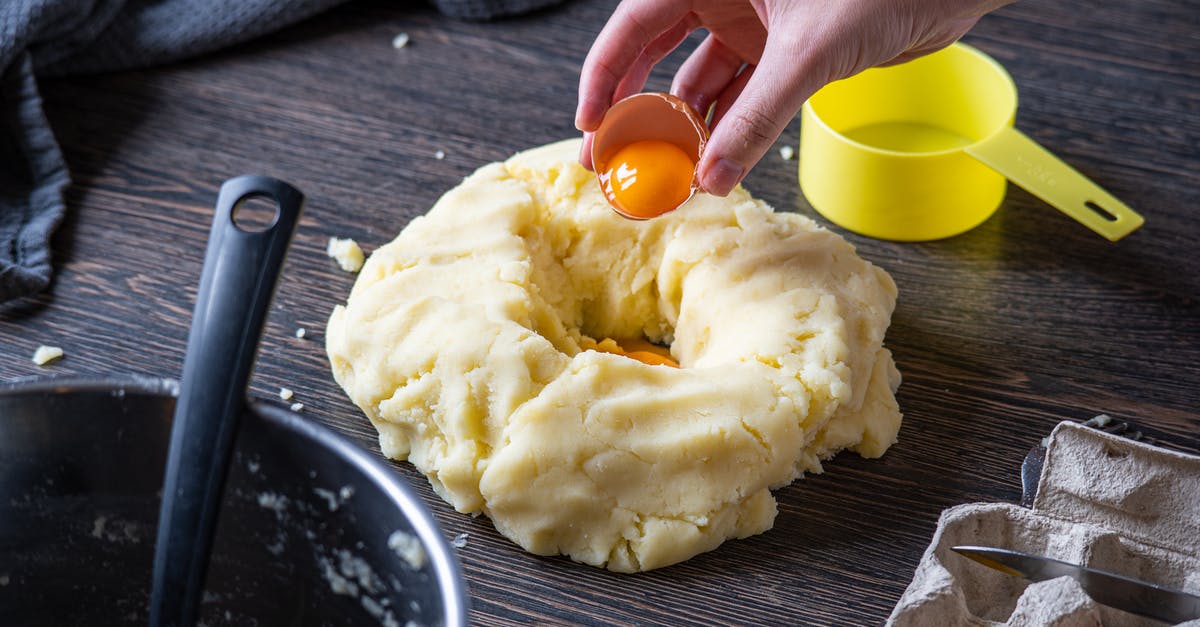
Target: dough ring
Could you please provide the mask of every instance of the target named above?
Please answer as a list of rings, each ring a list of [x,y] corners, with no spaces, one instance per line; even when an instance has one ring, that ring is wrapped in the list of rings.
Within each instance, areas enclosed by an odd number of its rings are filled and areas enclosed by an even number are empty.
[[[724,199],[701,194],[673,213],[648,221],[627,221],[608,208],[591,173],[577,165],[577,139],[533,149],[479,169],[367,260],[345,305],[336,307],[327,326],[327,348],[335,378],[377,428],[386,456],[409,461],[428,477],[435,491],[462,513],[486,513],[501,533],[535,554],[564,554],[581,562],[625,573],[662,567],[771,528],[777,509],[770,489],[782,487],[844,448],[875,458],[895,441],[901,417],[893,395],[900,379],[883,339],[895,303],[896,287],[887,273],[858,257],[849,242],[800,215],[776,212],[740,188]],[[668,347],[680,367],[646,364],[615,354],[583,349],[604,338],[642,338]]]

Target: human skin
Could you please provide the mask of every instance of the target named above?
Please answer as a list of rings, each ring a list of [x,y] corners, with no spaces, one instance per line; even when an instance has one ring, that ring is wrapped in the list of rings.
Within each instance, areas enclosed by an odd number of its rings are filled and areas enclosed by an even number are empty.
[[[709,33],[677,71],[670,91],[702,114],[710,114],[711,135],[698,168],[700,187],[708,193],[725,196],[765,154],[811,95],[824,85],[875,66],[897,64],[939,50],[960,38],[984,15],[1014,0],[623,0],[594,42],[581,69],[575,124],[586,136],[579,161],[591,170],[591,136],[613,102],[642,90],[653,67],[667,56],[693,31],[704,27]]]

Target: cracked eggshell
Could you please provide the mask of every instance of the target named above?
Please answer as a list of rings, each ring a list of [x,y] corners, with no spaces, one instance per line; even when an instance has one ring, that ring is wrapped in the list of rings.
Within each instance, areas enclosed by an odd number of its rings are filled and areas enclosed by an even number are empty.
[[[709,136],[703,118],[689,105],[677,97],[667,93],[645,92],[626,97],[614,104],[607,112],[594,134],[591,150],[594,171],[601,189],[606,187],[605,174],[614,155],[622,148],[634,142],[651,139],[666,141],[680,148],[693,161],[694,167],[690,194],[680,205],[686,203],[698,190],[698,166]],[[627,218],[642,219],[646,217],[628,214],[609,195],[608,199],[614,210]]]

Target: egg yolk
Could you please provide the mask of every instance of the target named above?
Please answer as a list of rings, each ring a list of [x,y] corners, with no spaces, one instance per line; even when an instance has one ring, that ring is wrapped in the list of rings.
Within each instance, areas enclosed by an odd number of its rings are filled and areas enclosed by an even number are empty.
[[[663,365],[679,369],[679,364],[671,357],[668,349],[639,338],[625,338],[619,339],[605,338],[598,342],[589,338],[584,337],[581,347],[585,350],[593,350],[623,356],[652,366]]]
[[[609,166],[601,175],[602,188],[607,199],[619,212],[628,217],[643,219],[655,217],[675,209],[689,198],[696,164],[685,151],[670,142],[659,140],[641,140],[629,144],[619,149],[608,162]]]

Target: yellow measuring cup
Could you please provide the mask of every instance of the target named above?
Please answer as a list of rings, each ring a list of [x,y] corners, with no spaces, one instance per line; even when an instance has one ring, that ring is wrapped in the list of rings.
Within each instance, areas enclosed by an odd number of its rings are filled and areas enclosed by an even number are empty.
[[[998,62],[974,48],[958,42],[942,50],[901,65],[867,70],[853,77],[827,85],[805,103],[802,112],[799,177],[802,190],[812,206],[829,220],[851,231],[876,238],[904,241],[932,240],[960,234],[984,222],[1000,205],[1010,180],[1113,242],[1139,227],[1145,221],[1139,214],[1013,127],[1017,106],[1017,90],[1010,76]]]

